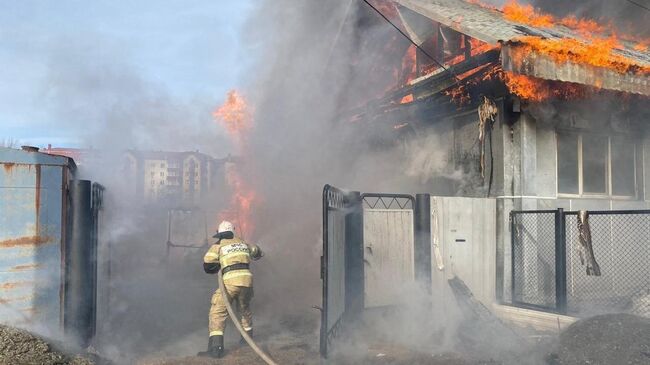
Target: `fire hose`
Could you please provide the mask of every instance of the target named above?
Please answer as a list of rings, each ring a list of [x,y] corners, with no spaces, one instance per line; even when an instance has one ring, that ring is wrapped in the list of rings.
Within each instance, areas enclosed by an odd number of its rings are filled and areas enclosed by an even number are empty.
[[[231,303],[226,290],[221,273],[220,271],[218,275],[218,284],[229,315],[241,335],[245,340],[248,344],[259,357],[269,365],[278,365],[272,358],[261,349],[243,328],[240,322],[237,318],[232,308]]]

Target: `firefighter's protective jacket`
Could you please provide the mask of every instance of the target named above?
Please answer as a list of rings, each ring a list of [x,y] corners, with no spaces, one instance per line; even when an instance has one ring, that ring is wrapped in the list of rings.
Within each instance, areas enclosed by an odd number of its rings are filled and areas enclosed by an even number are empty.
[[[248,266],[252,260],[258,260],[262,255],[261,250],[255,245],[250,245],[237,237],[230,239],[221,239],[219,243],[212,245],[204,257],[204,264],[210,264],[219,263],[223,273],[223,280],[225,285],[229,285],[247,287],[253,287],[253,276]]]

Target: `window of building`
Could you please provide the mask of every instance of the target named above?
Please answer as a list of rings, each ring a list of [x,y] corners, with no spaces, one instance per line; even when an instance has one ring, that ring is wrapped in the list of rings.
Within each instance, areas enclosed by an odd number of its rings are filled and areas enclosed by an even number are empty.
[[[160,167],[163,168],[165,167],[165,163],[163,162],[164,163],[160,163]]]
[[[163,177],[164,177],[164,172],[160,172],[160,176]]]
[[[636,196],[636,166],[635,143],[628,138],[616,136],[612,137],[602,135],[585,133],[558,132],[557,137],[557,188],[559,194],[597,196],[620,196],[631,197]]]

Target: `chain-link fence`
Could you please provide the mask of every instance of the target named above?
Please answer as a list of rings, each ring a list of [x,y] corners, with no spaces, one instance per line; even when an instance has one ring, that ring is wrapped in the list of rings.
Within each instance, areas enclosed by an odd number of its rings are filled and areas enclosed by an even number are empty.
[[[525,212],[514,212],[511,216],[512,251],[512,303],[522,306],[529,306],[553,309],[557,308],[556,297],[556,231],[557,211],[529,211]]]
[[[565,217],[567,257],[566,261],[567,267],[566,271],[568,311],[575,314],[588,315],[612,312],[633,312],[639,314],[650,315],[650,211],[589,211],[587,217],[587,227],[581,230],[579,226],[579,214],[575,212],[566,212]],[[591,237],[591,247],[585,247],[584,240],[579,236],[587,234],[587,228]],[[599,275],[587,275],[587,268],[590,264],[598,268]]]
[[[643,210],[631,211],[607,211],[567,212],[560,209],[553,211],[512,211],[511,216],[512,256],[512,304],[524,307],[532,307],[580,316],[617,312],[628,312],[650,316],[650,211]]]

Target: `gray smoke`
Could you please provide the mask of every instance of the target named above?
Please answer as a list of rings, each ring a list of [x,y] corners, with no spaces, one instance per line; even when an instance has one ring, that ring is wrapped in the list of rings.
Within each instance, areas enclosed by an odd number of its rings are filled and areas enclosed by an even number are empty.
[[[215,101],[205,97],[184,101],[174,97],[160,84],[141,77],[136,66],[129,62],[131,55],[119,45],[97,34],[77,34],[74,39],[58,39],[50,54],[46,83],[43,89],[43,107],[63,122],[56,128],[69,129],[84,142],[84,146],[106,151],[122,151],[128,149],[185,151],[198,149],[216,156],[225,155],[229,150],[230,145],[217,125],[212,121],[211,114]]]
[[[91,148],[97,152],[81,164],[77,176],[105,185],[104,210],[101,214],[99,268],[98,336],[94,345],[103,355],[119,363],[127,363],[144,354],[156,353],[170,356],[189,355],[206,346],[207,316],[211,295],[216,286],[216,278],[203,274],[201,264],[203,251],[175,249],[167,256],[167,208],[161,205],[148,205],[130,195],[136,181],[127,181],[123,172],[123,155],[126,150],[200,151],[221,159],[231,152],[231,143],[210,115],[218,101],[204,95],[190,100],[181,100],[159,83],[143,78],[137,67],[130,63],[131,55],[118,44],[95,34],[77,34],[73,40],[59,38],[51,49],[46,82],[42,90],[43,108],[62,123],[54,127],[68,130],[80,140],[82,148]],[[216,223],[216,212],[228,200],[223,195],[207,197],[200,205],[208,220],[207,229],[212,230]],[[195,231],[175,243],[200,245],[206,237],[203,227],[187,226]]]
[[[403,120],[388,121],[387,125],[352,121],[346,112],[371,100],[398,84],[395,75],[401,67],[402,57],[408,45],[395,30],[362,2],[354,2],[347,12],[348,1],[263,1],[251,18],[245,39],[255,45],[250,49],[257,61],[248,73],[250,80],[246,90],[255,110],[255,123],[244,172],[264,201],[254,211],[257,233],[254,237],[267,252],[266,259],[256,264],[256,312],[278,330],[317,332],[320,313],[309,307],[321,304],[320,257],[322,251],[321,230],[322,187],[328,183],[341,188],[372,192],[454,194],[453,183],[465,180],[461,173],[448,170],[450,157],[449,138],[438,134],[436,127],[424,128],[419,133],[405,134],[392,126],[402,124]],[[425,322],[424,317],[428,310],[425,291],[417,287],[397,288],[406,302],[402,311],[378,321],[370,320],[368,330],[387,335],[372,339],[432,351],[452,351],[458,343],[454,335],[462,317],[447,307],[445,319]],[[362,334],[349,349],[363,352],[370,343]]]
[[[647,10],[629,1],[587,0],[566,1],[560,0],[534,0],[533,4],[545,11],[561,17],[573,15],[579,18],[588,18],[593,19],[605,24],[611,23],[626,34],[632,35],[639,39],[645,39],[650,36],[650,11]],[[634,2],[646,7],[650,7],[648,3],[640,0]]]
[[[251,137],[249,178],[264,201],[254,213],[259,242],[269,251],[269,263],[260,263],[260,270],[268,271],[258,280],[257,299],[265,304],[262,310],[285,311],[289,314],[308,313],[316,325],[319,313],[309,308],[320,303],[319,257],[321,253],[321,192],[325,184],[363,191],[394,191],[415,192],[426,187],[427,179],[418,175],[423,172],[411,165],[418,164],[434,169],[440,156],[404,158],[409,155],[395,141],[378,149],[371,144],[369,136],[375,135],[383,126],[356,125],[348,121],[343,113],[370,100],[395,83],[392,71],[399,68],[405,47],[392,28],[363,4],[355,2],[348,8],[348,1],[325,2],[319,1],[264,1],[251,18],[246,40],[255,40],[257,62],[251,70],[248,89],[255,111],[255,128]],[[396,50],[384,48],[390,42],[395,42]]]

